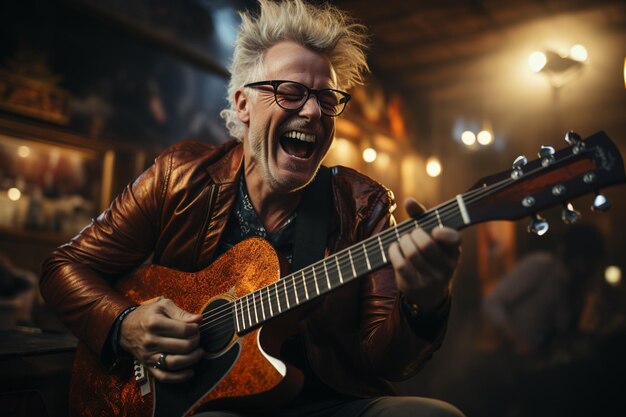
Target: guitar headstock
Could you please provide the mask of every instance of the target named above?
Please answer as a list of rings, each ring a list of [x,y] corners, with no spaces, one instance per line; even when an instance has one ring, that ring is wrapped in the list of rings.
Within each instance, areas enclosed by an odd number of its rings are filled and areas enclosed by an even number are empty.
[[[591,209],[605,211],[611,206],[600,190],[608,186],[625,182],[624,163],[616,146],[604,132],[597,133],[584,140],[572,132],[568,132],[566,140],[570,146],[558,151],[546,146],[542,146],[537,159],[530,162],[524,157],[518,157],[513,164],[512,169],[480,180],[463,196],[467,211],[472,224],[490,220],[513,220],[528,216],[533,217],[528,230],[541,235],[547,231],[548,225],[537,213],[542,210],[559,204],[563,204],[563,221],[571,223],[576,222],[579,216],[568,201],[586,194],[596,194]]]

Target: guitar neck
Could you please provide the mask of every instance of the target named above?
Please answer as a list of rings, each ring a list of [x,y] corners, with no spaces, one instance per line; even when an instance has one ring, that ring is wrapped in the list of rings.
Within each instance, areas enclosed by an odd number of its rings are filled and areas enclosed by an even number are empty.
[[[233,311],[235,316],[235,324],[238,333],[243,333],[257,327],[269,320],[348,283],[381,268],[390,262],[388,258],[388,249],[392,243],[399,240],[401,236],[419,227],[429,232],[435,227],[444,226],[459,229],[470,223],[463,201],[463,196],[459,195],[454,199],[426,212],[417,217],[407,220],[380,233],[302,269],[286,276],[274,283],[246,295],[234,301]]]
[[[540,152],[540,158],[530,162],[523,158],[523,163],[515,162],[512,169],[481,179],[468,191],[416,217],[405,221],[363,241],[231,302],[231,311],[237,333],[243,333],[258,326],[271,319],[382,267],[389,263],[388,250],[391,244],[399,240],[401,236],[419,227],[429,232],[435,227],[444,226],[458,230],[471,225],[493,220],[514,220],[527,216],[537,216],[538,211],[559,204],[565,204],[568,200],[592,192],[598,194],[600,188],[625,182],[624,164],[618,149],[605,133],[599,132],[584,141],[572,140],[570,146],[555,153],[553,149],[543,148]],[[603,209],[599,203],[597,209]]]

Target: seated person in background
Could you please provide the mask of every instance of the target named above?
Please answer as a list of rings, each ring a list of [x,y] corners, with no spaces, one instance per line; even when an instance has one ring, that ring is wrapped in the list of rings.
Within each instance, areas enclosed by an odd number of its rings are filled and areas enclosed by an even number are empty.
[[[490,294],[483,300],[483,313],[499,334],[517,354],[525,356],[546,351],[550,344],[559,340],[563,341],[579,333],[578,327],[586,298],[592,284],[594,276],[598,273],[604,252],[604,239],[599,230],[592,225],[584,224],[575,224],[568,227],[559,241],[555,252],[543,251],[533,252],[523,257],[512,270],[501,279]]]

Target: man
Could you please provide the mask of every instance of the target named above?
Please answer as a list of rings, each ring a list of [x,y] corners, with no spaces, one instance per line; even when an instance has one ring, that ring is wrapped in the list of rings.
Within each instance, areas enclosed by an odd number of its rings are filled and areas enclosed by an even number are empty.
[[[158,157],[154,165],[125,190],[100,217],[67,245],[60,247],[45,264],[41,287],[45,298],[57,308],[63,321],[106,362],[127,354],[152,367],[148,370],[160,382],[177,383],[190,379],[204,352],[197,336],[200,316],[183,310],[167,299],[137,307],[111,289],[111,282],[152,255],[154,263],[185,271],[201,270],[232,245],[249,236],[263,236],[289,260],[293,254],[293,229],[303,191],[315,176],[333,140],[336,118],[344,109],[350,95],[341,91],[360,81],[362,72],[367,70],[363,47],[366,39],[362,27],[333,6],[309,6],[300,0],[278,3],[260,0],[260,13],[256,16],[244,13],[235,48],[229,94],[230,108],[221,113],[235,139],[217,148],[189,142],[173,146]],[[430,399],[383,397],[393,392],[390,380],[405,379],[415,374],[441,343],[449,309],[449,284],[459,258],[459,233],[443,226],[431,234],[417,229],[389,248],[389,258],[393,264],[329,295],[309,314],[303,332],[288,342],[287,352],[308,376],[303,391],[284,406],[264,411],[269,415],[378,415],[381,409],[392,415],[461,415],[453,406]],[[380,185],[348,168],[333,168],[331,181],[332,209],[328,226],[327,253],[336,252],[393,225],[391,194]],[[419,213],[419,205],[413,199],[406,204],[410,214]],[[223,412],[206,415],[241,415]]]

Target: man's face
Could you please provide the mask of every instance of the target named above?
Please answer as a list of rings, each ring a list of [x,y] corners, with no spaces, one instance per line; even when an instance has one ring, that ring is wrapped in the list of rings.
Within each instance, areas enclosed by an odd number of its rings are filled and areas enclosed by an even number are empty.
[[[271,86],[256,89],[257,97],[251,97],[245,90],[241,90],[236,97],[240,118],[247,126],[244,138],[244,154],[247,176],[254,175],[270,188],[272,192],[283,193],[294,191],[303,187],[311,181],[320,165],[330,146],[334,135],[335,123],[334,118],[322,114],[316,99],[313,94],[300,110],[285,110],[276,104]],[[284,42],[275,45],[266,51],[264,58],[264,74],[262,79],[254,81],[277,80],[295,81],[313,89],[336,88],[336,80],[334,72],[329,61],[324,55],[317,53],[291,42]]]

